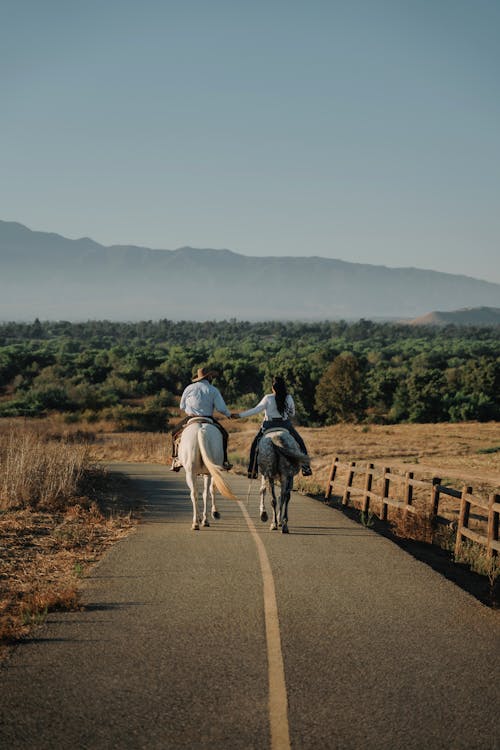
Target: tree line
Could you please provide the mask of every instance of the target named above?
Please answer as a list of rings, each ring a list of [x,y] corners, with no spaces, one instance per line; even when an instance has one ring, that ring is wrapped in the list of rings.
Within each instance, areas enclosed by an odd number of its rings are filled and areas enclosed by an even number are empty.
[[[272,376],[280,373],[286,380],[297,405],[299,423],[314,426],[344,421],[362,421],[379,423],[496,420],[500,418],[500,329],[496,327],[416,327],[363,320],[309,323],[272,321],[259,323],[241,321],[201,322],[160,320],[135,323],[92,321],[81,323],[35,321],[31,323],[0,323],[0,416],[41,416],[54,411],[63,413],[68,421],[111,419],[124,428],[159,430],[167,427],[169,409],[178,403],[178,397],[199,366],[210,365],[219,370],[218,385],[231,408],[244,408],[255,404],[270,388]]]

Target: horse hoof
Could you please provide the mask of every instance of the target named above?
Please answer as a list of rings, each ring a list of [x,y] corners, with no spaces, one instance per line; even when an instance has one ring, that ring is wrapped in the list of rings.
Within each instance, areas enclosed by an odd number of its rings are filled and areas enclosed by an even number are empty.
[[[199,524],[197,523],[193,523],[192,526],[192,530],[199,530],[200,528]]]
[[[212,514],[212,518],[215,519],[220,519],[220,515],[219,511],[214,511]]]
[[[278,527],[276,523],[272,523],[270,527],[270,530],[273,531],[278,529]]]
[[[289,533],[288,526],[285,524],[283,524],[281,530],[283,534],[287,534]]]
[[[210,525],[207,519],[205,519],[202,524],[203,527],[209,527]]]
[[[260,515],[260,519],[262,522],[266,522],[268,519],[268,515],[266,511],[262,511]]]

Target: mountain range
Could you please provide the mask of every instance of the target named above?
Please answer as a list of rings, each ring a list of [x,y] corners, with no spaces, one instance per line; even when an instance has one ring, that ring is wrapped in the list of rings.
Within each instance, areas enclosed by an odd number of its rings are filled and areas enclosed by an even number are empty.
[[[425,315],[416,318],[408,323],[411,325],[447,326],[451,324],[464,326],[500,326],[500,308],[484,307],[476,308],[464,308],[454,311],[434,311]]]
[[[0,320],[69,320],[105,319],[131,321],[166,318],[174,320],[219,320],[224,319],[261,320],[390,319],[412,319],[431,310],[451,311],[461,307],[500,307],[500,285],[466,276],[412,268],[391,268],[320,257],[250,257],[225,249],[200,249],[185,247],[174,250],[162,250],[130,245],[103,246],[88,238],[73,240],[51,233],[32,231],[20,223],[0,221]]]

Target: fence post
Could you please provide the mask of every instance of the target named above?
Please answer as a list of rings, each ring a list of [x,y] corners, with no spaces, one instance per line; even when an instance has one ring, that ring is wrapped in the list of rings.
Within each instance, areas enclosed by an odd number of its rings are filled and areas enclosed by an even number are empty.
[[[408,506],[412,506],[413,494],[413,486],[411,481],[414,477],[414,472],[405,472],[404,491],[403,500],[404,498],[405,507],[403,513],[403,523],[406,528],[408,513]]]
[[[350,489],[352,485],[354,477],[356,462],[352,461],[349,465],[349,470],[347,475],[345,488],[342,500],[342,505],[347,505],[349,501],[350,497]]]
[[[431,498],[431,524],[433,524],[435,519],[438,514],[440,497],[440,492],[439,487],[442,481],[440,477],[432,477]]]
[[[498,542],[499,538],[499,518],[500,516],[499,511],[494,508],[494,505],[500,503],[500,495],[492,493],[489,497],[488,524],[487,537],[487,550],[489,556],[498,556],[498,551],[492,547],[492,542]]]
[[[430,533],[431,537],[430,540],[432,544],[434,541],[434,533],[436,529],[436,519],[438,515],[440,498],[440,487],[442,479],[439,477],[433,477],[432,480],[430,509]]]
[[[388,506],[386,502],[385,504],[385,499],[389,497],[390,485],[390,477],[385,475],[390,474],[391,470],[390,467],[385,467],[383,470],[382,480],[383,478],[382,489],[380,519],[386,522],[388,511]]]
[[[328,480],[328,483],[325,492],[325,499],[329,499],[331,496],[333,487],[333,483],[335,479],[339,460],[337,455],[333,460]]]
[[[364,493],[362,505],[362,511],[366,513],[368,510],[370,502],[370,498],[368,493],[371,491],[373,478],[373,474],[374,464],[372,463],[367,464],[367,469],[365,479]]]
[[[456,559],[460,552],[462,541],[462,529],[468,527],[470,508],[470,502],[467,501],[466,497],[468,494],[472,494],[472,486],[465,487],[464,485],[462,492],[456,539],[455,550],[454,554]]]

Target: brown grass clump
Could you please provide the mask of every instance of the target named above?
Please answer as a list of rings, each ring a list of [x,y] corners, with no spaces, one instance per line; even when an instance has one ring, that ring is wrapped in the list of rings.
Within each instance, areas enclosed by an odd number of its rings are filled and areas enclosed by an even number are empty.
[[[91,462],[87,447],[47,436],[20,424],[17,430],[10,427],[0,437],[0,647],[23,636],[34,626],[43,622],[49,612],[59,609],[74,609],[78,607],[79,580],[102,555],[105,549],[130,531],[135,524],[130,504],[120,501],[127,489],[119,485]]]
[[[40,437],[28,429],[20,430],[11,429],[6,434],[0,434],[0,507],[4,509],[23,506],[34,508],[61,507],[76,496],[82,493],[83,480],[90,468],[90,458],[87,446],[68,443],[50,442]]]
[[[124,433],[102,432],[92,447],[92,454],[95,459],[103,461],[133,461],[164,464],[170,463],[171,440],[169,435],[162,433],[153,433],[131,432]]]

